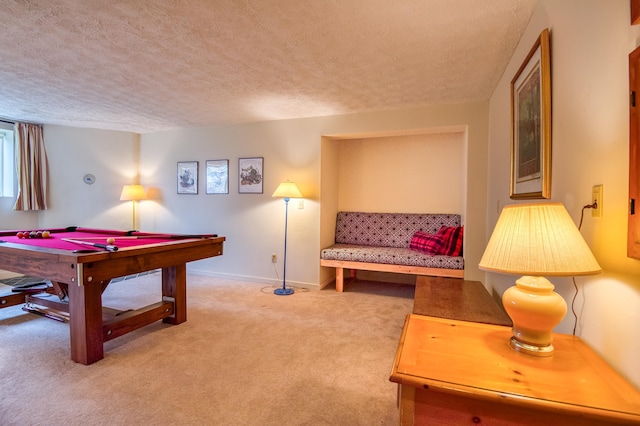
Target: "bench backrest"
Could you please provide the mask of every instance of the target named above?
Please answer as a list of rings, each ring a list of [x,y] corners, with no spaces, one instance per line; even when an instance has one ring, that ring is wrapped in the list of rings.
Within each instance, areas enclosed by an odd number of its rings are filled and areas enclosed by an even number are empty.
[[[430,234],[435,234],[444,226],[461,226],[461,216],[457,214],[419,214],[385,213],[343,212],[339,212],[337,216],[335,242],[338,243],[385,247],[408,247],[415,232],[420,231]]]

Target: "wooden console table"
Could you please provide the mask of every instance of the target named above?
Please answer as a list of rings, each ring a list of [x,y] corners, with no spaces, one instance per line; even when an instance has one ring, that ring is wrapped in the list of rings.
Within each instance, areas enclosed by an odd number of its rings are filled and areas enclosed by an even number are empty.
[[[423,276],[419,276],[416,280],[413,313],[423,315],[444,318],[508,326],[512,326],[512,321],[506,313],[490,295],[481,282],[454,278]]]
[[[494,425],[581,425],[640,424],[640,393],[619,375],[578,337],[570,335],[554,334],[555,354],[547,358],[534,357],[514,351],[509,346],[511,327],[446,319],[412,314],[407,317],[394,362],[390,380],[400,385],[400,424],[473,425],[477,424]]]

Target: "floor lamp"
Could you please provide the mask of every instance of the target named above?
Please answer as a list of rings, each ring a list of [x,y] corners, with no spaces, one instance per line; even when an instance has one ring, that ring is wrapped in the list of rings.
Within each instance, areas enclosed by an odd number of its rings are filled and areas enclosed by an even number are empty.
[[[294,289],[286,287],[286,272],[287,250],[287,239],[288,217],[288,204],[291,198],[301,198],[303,197],[300,191],[294,182],[286,181],[280,184],[272,196],[274,198],[283,198],[285,202],[285,222],[284,245],[283,270],[283,282],[282,287],[274,290],[274,294],[279,295],[289,295],[294,293]]]
[[[132,226],[131,230],[136,230],[136,224],[135,205],[137,201],[143,200],[147,198],[145,191],[142,185],[136,184],[132,184],[128,185],[124,185],[121,193],[120,200],[123,201],[132,201]]]

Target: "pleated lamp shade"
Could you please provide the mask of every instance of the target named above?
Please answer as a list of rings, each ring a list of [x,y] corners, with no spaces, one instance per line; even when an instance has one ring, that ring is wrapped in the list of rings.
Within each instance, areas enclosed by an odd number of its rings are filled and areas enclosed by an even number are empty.
[[[501,214],[479,265],[479,269],[508,274],[544,276],[570,276],[595,274],[601,272],[601,268],[564,206],[560,203],[531,203],[505,206]]]
[[[563,298],[554,291],[554,285],[544,276],[569,276],[594,274],[600,272],[601,268],[563,205],[559,203],[530,203],[505,206],[501,214],[479,265],[480,269],[502,273],[524,275],[516,281],[516,285],[507,289],[502,296],[503,306],[513,321],[512,334],[510,345],[514,350],[535,356],[546,357],[553,355],[554,349],[552,344],[554,327],[561,322],[567,312],[567,305]]]

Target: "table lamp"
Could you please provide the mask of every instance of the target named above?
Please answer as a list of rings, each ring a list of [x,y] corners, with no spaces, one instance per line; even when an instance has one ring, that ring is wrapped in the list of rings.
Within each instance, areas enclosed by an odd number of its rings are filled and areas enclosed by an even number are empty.
[[[529,203],[504,206],[479,265],[482,270],[507,274],[524,275],[516,281],[516,285],[506,290],[502,298],[503,305],[513,324],[510,346],[517,351],[536,356],[552,356],[554,349],[552,342],[552,330],[564,318],[567,308],[566,301],[554,291],[554,285],[544,276],[571,276],[596,274],[602,270],[564,206],[560,203]]]
[[[143,200],[147,198],[146,193],[142,185],[136,184],[131,184],[127,185],[124,185],[121,193],[120,200],[123,201],[132,201],[132,230],[136,229],[135,205],[137,201]]]
[[[283,286],[274,290],[274,294],[279,295],[289,295],[294,293],[294,289],[286,287],[286,271],[287,249],[287,238],[288,216],[288,204],[291,198],[301,198],[303,197],[300,191],[294,182],[291,182],[287,180],[279,185],[271,197],[276,198],[283,198],[285,202],[285,222],[284,245],[283,268]]]

